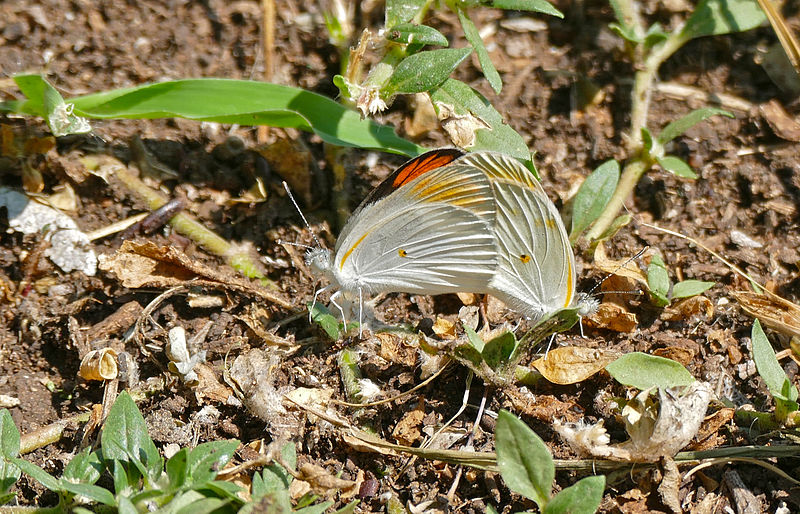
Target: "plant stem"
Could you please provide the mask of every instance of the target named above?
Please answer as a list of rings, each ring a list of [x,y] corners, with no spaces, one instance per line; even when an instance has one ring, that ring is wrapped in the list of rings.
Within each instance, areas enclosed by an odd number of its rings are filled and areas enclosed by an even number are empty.
[[[650,170],[656,160],[643,148],[642,129],[646,128],[652,89],[658,70],[663,62],[689,40],[682,33],[682,27],[677,27],[665,41],[647,53],[643,63],[635,62],[639,70],[635,73],[632,97],[630,143],[630,151],[635,157],[627,162],[614,194],[602,214],[587,233],[587,240],[595,240],[605,233],[614,221],[638,182],[645,173]]]
[[[625,201],[633,190],[640,179],[652,166],[653,161],[647,156],[641,155],[626,164],[615,192],[605,209],[588,232],[586,236],[588,240],[593,240],[597,239],[604,234],[614,221],[618,213],[622,208]]]

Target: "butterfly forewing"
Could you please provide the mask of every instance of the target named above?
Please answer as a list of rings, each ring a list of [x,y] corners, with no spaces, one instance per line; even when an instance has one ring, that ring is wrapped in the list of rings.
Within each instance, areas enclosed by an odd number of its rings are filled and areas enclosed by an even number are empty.
[[[495,204],[491,185],[486,175],[475,167],[455,164],[425,171],[390,194],[370,203],[365,203],[346,225],[337,243],[335,269],[343,288],[350,284],[350,288],[360,287],[371,293],[390,291],[431,294],[462,291],[479,292],[485,291],[497,265],[496,243],[493,228],[495,220]]]

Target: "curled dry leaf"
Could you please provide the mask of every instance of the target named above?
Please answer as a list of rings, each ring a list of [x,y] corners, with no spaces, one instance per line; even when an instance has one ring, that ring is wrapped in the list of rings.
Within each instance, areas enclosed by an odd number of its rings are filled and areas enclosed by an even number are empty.
[[[170,371],[178,375],[184,383],[190,386],[196,386],[199,382],[197,374],[194,369],[196,365],[205,361],[207,351],[203,350],[191,355],[187,347],[185,330],[179,326],[171,328],[168,334],[168,341],[165,350],[166,355],[171,360],[168,364]]]
[[[348,491],[356,486],[356,482],[339,478],[329,472],[324,468],[315,464],[309,463],[303,463],[298,466],[297,475],[295,478],[308,483],[314,492],[323,496],[331,496],[340,491]]]
[[[537,369],[548,381],[563,385],[581,382],[604,368],[611,362],[617,359],[621,355],[618,351],[606,349],[596,349],[581,347],[561,347],[549,351],[545,356],[534,361],[531,365]]]
[[[83,358],[80,365],[79,376],[85,380],[95,380],[99,381],[116,379],[118,375],[118,369],[117,360],[118,352],[110,347],[97,350],[93,350],[87,353]]]
[[[628,312],[624,307],[614,303],[601,303],[595,313],[590,316],[583,318],[583,322],[590,327],[611,330],[615,332],[626,333],[630,333],[634,331],[638,325],[638,319],[635,313]]]
[[[622,417],[630,440],[617,444],[606,444],[602,432],[606,429],[597,425],[555,423],[554,428],[568,444],[581,454],[614,460],[636,462],[655,462],[664,457],[672,457],[690,442],[698,431],[713,393],[710,385],[699,380],[684,388],[674,388],[658,391],[658,401],[647,391],[641,392],[623,408]]]
[[[480,118],[470,114],[458,115],[454,106],[440,102],[435,104],[435,108],[438,109],[438,117],[441,123],[442,127],[448,134],[454,145],[460,148],[469,148],[475,145],[476,131],[480,129],[487,129],[491,130],[491,126],[486,122]]]
[[[682,299],[665,308],[662,317],[669,321],[680,321],[689,319],[695,316],[701,316],[707,318],[711,318],[714,313],[713,303],[706,296],[698,295]]]
[[[197,397],[198,403],[202,403],[205,399],[216,403],[227,404],[231,404],[235,398],[232,389],[220,383],[211,367],[203,363],[199,363],[193,368],[197,375],[197,385],[194,389],[195,396]]]
[[[434,333],[438,336],[443,339],[455,339],[456,336],[455,331],[455,324],[445,318],[437,317],[433,324],[432,329]]]
[[[772,293],[761,294],[746,291],[731,293],[745,312],[761,321],[764,325],[785,335],[793,337],[800,337],[800,306]]]

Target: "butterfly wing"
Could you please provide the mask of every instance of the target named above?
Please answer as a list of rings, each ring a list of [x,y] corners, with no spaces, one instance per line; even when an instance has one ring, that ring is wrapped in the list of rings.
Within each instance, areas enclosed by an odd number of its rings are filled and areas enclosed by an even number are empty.
[[[490,293],[504,301],[509,307],[523,313],[535,321],[572,304],[575,290],[575,261],[565,228],[555,207],[533,175],[513,158],[494,153],[476,153],[464,157],[457,162],[467,165],[471,165],[484,171],[492,184],[497,207],[497,216],[495,230],[498,246],[498,269],[492,280]]]
[[[438,294],[450,292],[485,292],[494,273],[497,259],[494,231],[495,207],[491,184],[481,170],[471,166],[461,166],[456,163],[423,170],[409,176],[408,180],[397,181],[397,171],[383,183],[393,181],[392,193],[382,195],[370,195],[351,218],[337,241],[333,271],[342,289],[354,291],[359,288],[370,294],[389,291],[428,294]]]

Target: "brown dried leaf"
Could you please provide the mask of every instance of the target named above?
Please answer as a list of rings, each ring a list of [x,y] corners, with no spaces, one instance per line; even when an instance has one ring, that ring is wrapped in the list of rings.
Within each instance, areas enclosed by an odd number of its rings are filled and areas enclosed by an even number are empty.
[[[297,479],[308,483],[313,491],[317,494],[325,496],[330,496],[340,491],[348,491],[356,486],[356,482],[339,478],[329,472],[324,468],[315,464],[309,463],[303,463],[298,466],[298,474]]]
[[[445,318],[437,317],[433,324],[432,329],[433,333],[441,338],[446,339],[456,339],[455,328],[455,324]]]
[[[401,445],[410,446],[420,440],[421,436],[421,428],[423,420],[425,416],[424,405],[424,400],[421,396],[418,404],[413,410],[406,413],[396,425],[392,433],[392,437]]]
[[[629,278],[647,287],[647,278],[645,273],[636,265],[635,261],[629,259],[623,260],[612,260],[607,256],[604,245],[601,241],[595,249],[594,256],[594,265],[599,269],[609,274],[618,275]]]
[[[292,304],[257,284],[225,270],[225,268],[214,269],[191,259],[177,248],[169,246],[159,246],[149,241],[142,242],[126,241],[114,255],[105,257],[100,264],[100,269],[112,272],[116,275],[124,287],[133,288],[169,288],[182,285],[201,286],[234,290],[259,296],[284,308],[291,308]]]
[[[301,139],[279,139],[273,144],[257,146],[253,150],[262,156],[269,164],[271,169],[280,175],[289,185],[294,193],[302,198],[306,205],[311,205],[313,198],[312,186],[319,186],[313,183],[315,159]]]
[[[199,403],[204,403],[204,401],[209,401],[222,404],[226,404],[234,394],[232,389],[220,383],[211,367],[204,363],[197,363],[194,368],[198,378],[198,383],[194,390],[195,395]]]
[[[638,319],[636,314],[629,312],[623,307],[615,303],[602,303],[594,314],[588,317],[583,318],[583,322],[588,326],[594,328],[600,328],[622,333],[630,333],[634,331],[638,325]]]
[[[669,346],[669,347],[653,350],[653,355],[673,360],[680,363],[686,367],[693,359],[696,353],[692,349],[678,346]]]
[[[596,349],[581,347],[561,347],[549,351],[545,357],[535,360],[532,364],[548,381],[563,385],[581,382],[601,370],[608,364],[620,356],[618,351],[607,349]]]
[[[118,352],[110,347],[97,350],[93,350],[87,353],[83,358],[80,365],[79,376],[85,380],[94,380],[98,381],[111,380],[117,378],[118,374],[117,356]]]
[[[679,321],[686,320],[695,316],[702,316],[706,318],[711,318],[714,313],[713,303],[706,297],[702,295],[698,295],[682,299],[665,308],[662,316],[665,320],[672,321]]]
[[[551,395],[539,394],[534,395],[524,389],[518,389],[508,388],[503,390],[504,394],[509,398],[514,411],[534,418],[544,422],[552,422],[552,420],[558,418],[563,419],[568,422],[574,422],[578,420],[579,416],[574,402],[564,402]]]
[[[392,333],[381,332],[374,335],[380,342],[379,356],[393,363],[411,367],[416,366],[418,351],[418,345],[411,342],[412,337],[416,340],[417,336],[413,335],[406,337]]]
[[[738,301],[744,311],[750,315],[760,320],[763,324],[776,331],[789,336],[800,337],[800,306],[773,293],[760,294],[755,292],[741,291],[732,293],[733,297]]]

